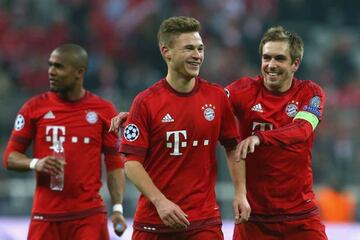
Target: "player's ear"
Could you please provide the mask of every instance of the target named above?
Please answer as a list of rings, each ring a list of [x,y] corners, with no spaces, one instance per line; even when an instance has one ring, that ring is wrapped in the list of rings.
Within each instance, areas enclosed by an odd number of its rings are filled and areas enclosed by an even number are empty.
[[[293,72],[296,72],[297,71],[299,67],[301,62],[300,58],[296,58],[292,64],[292,68]]]
[[[78,68],[76,72],[78,77],[79,78],[84,78],[85,74],[85,70],[86,72],[85,68],[79,68],[79,70]]]
[[[170,60],[171,59],[170,52],[169,48],[163,44],[160,44],[159,46],[161,54],[166,61]]]

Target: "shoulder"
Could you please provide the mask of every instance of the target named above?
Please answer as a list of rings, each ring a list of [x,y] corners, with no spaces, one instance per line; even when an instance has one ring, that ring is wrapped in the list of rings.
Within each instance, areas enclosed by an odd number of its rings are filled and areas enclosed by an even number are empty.
[[[161,80],[157,82],[153,84],[153,85],[137,94],[135,98],[134,97],[134,102],[145,102],[149,100],[150,100],[158,95],[164,88],[163,83],[162,85],[162,80]]]
[[[103,105],[113,105],[112,102],[92,92],[88,91],[87,90],[88,94],[88,99],[91,101],[96,102]]]
[[[116,107],[112,102],[89,91],[87,91],[87,95],[85,99],[78,104],[79,108],[78,108],[81,112],[84,107],[85,107],[92,110],[88,112],[93,111],[103,117],[101,118],[104,119],[110,119],[115,116],[118,112]]]
[[[320,85],[311,80],[303,80],[295,79],[296,83],[302,90],[314,95],[324,95],[324,91]]]
[[[197,79],[199,80],[202,87],[207,91],[212,91],[216,93],[216,92],[220,94],[225,94],[224,88],[220,85],[216,83],[208,82],[207,80],[200,78]]]
[[[33,96],[26,101],[23,105],[23,106],[27,106],[30,107],[40,105],[44,103],[45,101],[47,104],[50,99],[51,92],[45,92],[34,96]]]
[[[257,87],[261,87],[262,85],[262,77],[260,76],[253,77],[245,76],[237,80],[236,80],[230,84],[225,88],[229,90],[230,91],[239,91],[246,90],[250,88]]]

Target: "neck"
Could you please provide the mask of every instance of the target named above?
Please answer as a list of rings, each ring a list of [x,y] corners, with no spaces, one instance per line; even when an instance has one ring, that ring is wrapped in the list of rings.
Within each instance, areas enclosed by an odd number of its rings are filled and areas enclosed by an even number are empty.
[[[84,96],[86,91],[85,90],[84,88],[79,88],[81,89],[74,89],[63,92],[58,92],[59,97],[64,100],[69,101],[75,101],[79,100]]]
[[[176,91],[180,93],[188,93],[192,91],[195,85],[195,77],[191,78],[188,79],[183,77],[175,76],[172,74],[168,73],[166,77],[166,80],[172,88]]]
[[[286,82],[279,86],[268,84],[264,81],[264,84],[265,88],[271,92],[279,94],[283,93],[287,91],[291,88],[293,80],[293,76],[290,81],[286,81]]]

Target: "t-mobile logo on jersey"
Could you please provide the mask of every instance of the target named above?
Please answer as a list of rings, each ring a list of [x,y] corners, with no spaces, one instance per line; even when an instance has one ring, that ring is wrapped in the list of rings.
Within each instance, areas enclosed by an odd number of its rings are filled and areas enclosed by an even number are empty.
[[[66,131],[65,126],[46,126],[46,142],[52,142],[50,149],[54,149],[53,148],[54,143],[59,141],[63,143],[65,142],[65,133]]]
[[[172,148],[173,150],[174,151],[170,153],[170,155],[175,156],[179,156],[183,154],[180,152],[180,148],[184,148],[187,147],[187,134],[186,130],[181,130],[179,131],[172,131],[166,132],[166,141],[167,139],[166,147],[168,148]],[[191,145],[195,147],[199,145],[199,141],[198,140],[194,140]],[[209,140],[204,140],[203,145],[206,146],[209,144]],[[168,142],[171,141],[170,139],[173,135],[173,142]]]
[[[46,130],[45,134],[46,142],[50,142],[52,143],[50,147],[48,148],[53,149],[54,142],[61,141],[63,144],[65,141],[66,130],[65,126],[46,126]],[[78,141],[78,137],[74,136],[71,137],[71,142],[73,143],[77,143]],[[84,137],[83,139],[83,143],[87,144],[90,143],[90,138],[88,137]]]
[[[273,124],[271,123],[255,122],[253,122],[252,130],[252,134],[254,134],[255,131],[259,131],[272,130],[273,128]]]

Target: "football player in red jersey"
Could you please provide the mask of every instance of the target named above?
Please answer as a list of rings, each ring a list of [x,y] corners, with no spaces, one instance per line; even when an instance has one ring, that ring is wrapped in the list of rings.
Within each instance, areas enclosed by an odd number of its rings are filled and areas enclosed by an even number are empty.
[[[116,235],[121,236],[127,227],[122,212],[122,205],[125,178],[121,158],[115,147],[117,139],[116,135],[107,133],[111,118],[116,116],[116,109],[111,103],[84,89],[83,83],[88,61],[88,53],[81,47],[74,44],[64,44],[55,49],[50,55],[48,72],[50,85],[50,91],[36,96],[28,100],[19,111],[15,122],[15,126],[7,146],[4,157],[4,166],[10,170],[20,171],[34,170],[36,174],[36,187],[28,236],[28,240],[49,240],[74,239],[78,240],[99,239],[103,240],[109,239],[107,224],[106,207],[99,193],[101,185],[101,155],[104,154],[105,163],[107,171],[107,183],[113,205],[113,211],[111,217]],[[59,191],[55,191],[50,188],[50,176],[59,174],[64,171],[64,187]],[[61,142],[65,150],[65,162],[52,155],[54,142]],[[32,157],[26,156],[26,150],[32,142]]]
[[[250,212],[250,207],[246,198],[244,161],[235,162],[239,160],[238,143],[238,131],[235,118],[229,102],[223,89],[198,77],[201,65],[204,59],[204,46],[200,33],[200,24],[196,19],[189,17],[172,17],[162,22],[158,33],[159,45],[162,56],[167,65],[168,71],[166,77],[161,79],[149,88],[137,95],[132,104],[124,131],[119,151],[125,155],[125,170],[128,177],[142,193],[139,200],[134,220],[134,230],[132,239],[141,240],[184,239],[190,240],[205,239],[223,239],[219,206],[216,201],[215,190],[215,185],[217,177],[216,148],[218,140],[225,148],[229,167],[235,187],[234,208],[236,222],[242,222],[248,219]]]
[[[296,33],[292,33],[280,26],[270,28],[264,35],[259,46],[262,75],[254,78],[244,77],[230,84],[226,89],[229,98],[239,122],[241,137],[240,150],[242,159],[246,159],[246,175],[247,195],[252,211],[249,221],[243,224],[236,224],[233,240],[284,240],[301,240],[305,239],[318,240],[326,240],[325,226],[321,223],[313,189],[313,178],[311,164],[312,156],[311,152],[314,139],[314,132],[323,115],[325,96],[324,92],[320,86],[310,80],[300,80],[293,76],[298,69],[302,60],[304,48],[303,41]]]

